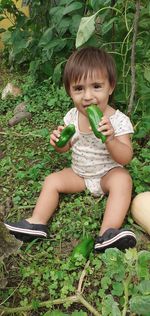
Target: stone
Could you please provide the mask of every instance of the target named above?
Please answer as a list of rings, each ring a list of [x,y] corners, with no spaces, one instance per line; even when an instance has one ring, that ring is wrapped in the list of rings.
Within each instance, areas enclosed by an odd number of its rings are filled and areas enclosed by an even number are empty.
[[[11,83],[8,83],[5,88],[4,88],[2,92],[2,96],[1,99],[3,100],[7,98],[7,96],[11,95],[15,97],[16,97],[22,94],[21,90],[20,88],[16,86]]]
[[[16,106],[14,110],[14,114],[17,114],[19,112],[26,112],[26,103],[24,102],[22,102],[20,103]]]
[[[30,112],[19,112],[11,118],[8,123],[9,126],[11,127],[17,124],[23,120],[23,119],[27,119],[30,120],[32,116]]]

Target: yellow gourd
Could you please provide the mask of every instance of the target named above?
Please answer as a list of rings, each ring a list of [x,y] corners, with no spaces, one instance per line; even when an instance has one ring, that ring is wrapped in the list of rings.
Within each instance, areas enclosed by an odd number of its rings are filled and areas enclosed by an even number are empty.
[[[133,217],[133,218],[137,224],[141,226],[145,231],[146,232],[150,235],[150,191],[146,192],[144,192],[137,195],[133,200],[131,204],[131,213]]]

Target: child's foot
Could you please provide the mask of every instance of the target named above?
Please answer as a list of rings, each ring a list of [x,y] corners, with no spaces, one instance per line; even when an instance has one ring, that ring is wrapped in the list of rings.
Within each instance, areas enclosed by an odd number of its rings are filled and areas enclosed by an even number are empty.
[[[12,234],[18,239],[23,241],[26,242],[32,241],[33,239],[40,238],[46,238],[47,236],[48,228],[47,230],[47,225],[41,224],[32,224],[30,223],[26,220],[21,220],[20,222],[16,223],[10,223],[6,222],[5,225],[10,232]]]
[[[115,247],[121,250],[125,250],[126,249],[135,247],[136,243],[136,237],[134,233],[130,230],[126,229],[117,229],[111,228],[107,230],[106,230],[102,236],[98,236],[96,239],[94,248],[95,252],[103,252],[108,248],[113,248]]]

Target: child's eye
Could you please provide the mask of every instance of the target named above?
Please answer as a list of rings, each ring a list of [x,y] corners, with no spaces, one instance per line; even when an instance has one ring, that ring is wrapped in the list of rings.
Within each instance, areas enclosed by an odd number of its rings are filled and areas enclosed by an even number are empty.
[[[82,91],[83,87],[79,85],[80,86],[75,86],[74,89],[76,91]]]
[[[101,88],[101,85],[99,84],[94,84],[94,88],[96,89]]]

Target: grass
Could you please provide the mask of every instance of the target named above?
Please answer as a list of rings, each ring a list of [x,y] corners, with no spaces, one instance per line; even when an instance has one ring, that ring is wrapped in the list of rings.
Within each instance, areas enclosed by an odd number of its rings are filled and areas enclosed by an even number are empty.
[[[0,290],[0,301],[2,314],[35,315],[60,315],[60,312],[70,315],[74,313],[81,316],[92,315],[123,315],[135,315],[136,309],[131,299],[139,294],[139,283],[149,280],[148,269],[139,259],[142,255],[142,262],[147,262],[150,253],[149,236],[140,229],[132,220],[130,215],[126,218],[125,226],[134,229],[138,239],[137,248],[124,254],[117,250],[109,251],[102,255],[95,256],[92,253],[88,262],[79,257],[76,263],[72,264],[70,257],[73,248],[82,236],[88,234],[95,237],[98,233],[106,202],[106,198],[94,198],[87,191],[81,194],[61,195],[59,206],[49,225],[49,235],[47,240],[23,244],[16,253],[3,260],[2,274],[7,280],[6,287]],[[62,89],[56,89],[49,80],[39,86],[29,85],[30,77],[28,82],[22,82],[24,94],[21,98],[13,100],[10,98],[4,102],[5,108],[1,101],[1,149],[3,153],[1,161],[1,204],[5,209],[5,219],[15,221],[30,215],[35,204],[45,177],[52,172],[70,165],[70,154],[57,154],[51,147],[49,143],[49,136],[55,125],[59,124],[63,116],[71,106]],[[32,121],[26,120],[11,128],[8,127],[8,121],[13,114],[14,102],[16,106],[22,99],[26,101],[29,109],[32,113]],[[146,189],[147,182],[143,183],[136,167],[137,161],[130,170],[137,183],[142,183],[142,190]],[[144,149],[135,143],[135,147],[138,152]],[[142,170],[143,164],[142,160],[140,167]],[[143,315],[147,315],[144,309]],[[140,271],[144,271],[144,276]],[[133,194],[136,194],[135,188]]]

